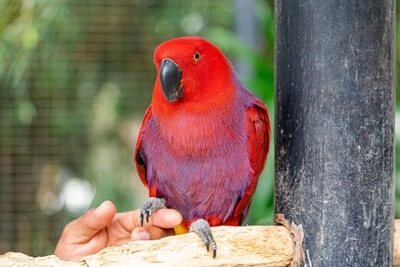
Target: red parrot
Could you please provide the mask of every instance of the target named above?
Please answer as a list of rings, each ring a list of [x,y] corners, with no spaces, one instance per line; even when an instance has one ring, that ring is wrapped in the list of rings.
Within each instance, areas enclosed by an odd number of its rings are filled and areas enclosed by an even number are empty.
[[[211,244],[214,259],[216,255],[216,244],[209,226],[228,225],[238,226],[243,222],[247,215],[257,183],[268,153],[271,131],[269,116],[266,106],[247,89],[239,80],[230,62],[218,48],[208,41],[199,37],[183,37],[168,40],[157,47],[154,54],[154,61],[157,73],[150,106],[146,110],[137,142],[134,159],[137,170],[142,182],[149,190],[150,198],[141,209],[141,224],[157,209],[168,207],[176,209],[182,214],[185,228],[199,235],[208,249]]]

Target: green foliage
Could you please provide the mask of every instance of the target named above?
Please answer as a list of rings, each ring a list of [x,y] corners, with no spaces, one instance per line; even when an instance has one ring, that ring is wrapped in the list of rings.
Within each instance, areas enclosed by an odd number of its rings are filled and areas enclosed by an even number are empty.
[[[1,184],[0,195],[11,196],[11,192],[25,192],[23,205],[10,201],[14,221],[10,221],[12,234],[19,238],[9,250],[18,250],[33,255],[41,255],[51,253],[59,232],[67,220],[78,215],[63,211],[55,215],[46,215],[37,201],[37,184],[42,183],[44,166],[55,165],[69,173],[69,177],[78,176],[91,182],[97,188],[92,206],[96,206],[107,198],[115,202],[119,210],[128,210],[139,207],[147,195],[147,191],[140,183],[132,163],[133,148],[143,114],[150,101],[155,74],[152,57],[155,46],[168,38],[186,35],[198,35],[206,37],[219,46],[235,64],[235,59],[241,59],[253,67],[252,77],[239,77],[245,85],[268,105],[273,126],[274,114],[274,21],[272,1],[260,0],[252,1],[260,30],[260,40],[262,44],[257,47],[251,47],[234,33],[233,24],[235,15],[232,1],[196,0],[192,1],[176,0],[156,1],[138,0],[122,5],[106,0],[0,0],[0,7],[0,154],[2,161],[0,165]],[[273,219],[274,157],[274,144],[272,140],[265,170],[260,179],[247,222],[251,224],[271,224]],[[396,216],[400,219],[400,170],[396,169]],[[57,195],[63,180],[54,175],[48,180],[61,182],[48,189]],[[397,51],[400,51],[400,16],[397,16]],[[396,129],[396,150],[400,150],[399,123]],[[400,74],[400,57],[396,57],[397,78]],[[397,99],[400,95],[399,82],[396,87]],[[30,247],[21,241],[25,235]],[[5,240],[0,235],[0,249]],[[5,226],[2,215],[4,211],[0,210],[0,218]],[[399,106],[395,118],[399,122]],[[396,166],[400,166],[400,159],[396,157]],[[397,14],[400,7],[400,0],[397,0]]]
[[[147,196],[147,192],[137,176],[132,161],[135,138],[138,132],[144,111],[150,102],[155,73],[152,60],[154,48],[163,41],[171,37],[194,34],[201,35],[214,27],[231,28],[234,13],[228,1],[197,0],[193,1],[176,0],[156,1],[142,0],[118,3],[106,0],[1,0],[0,5],[0,149],[0,194],[3,199],[8,199],[6,204],[0,203],[0,221],[10,234],[6,236],[0,235],[0,254],[6,250],[17,250],[32,255],[50,254],[59,233],[66,221],[79,215],[70,211],[63,203],[61,192],[66,181],[76,177],[90,181],[97,189],[91,206],[96,206],[106,199],[112,200],[120,211],[138,208]],[[23,192],[24,205],[19,204],[12,192]],[[56,171],[46,173],[46,166],[58,166]]]
[[[395,217],[400,220],[400,158],[396,154],[395,163],[395,170],[396,168],[395,175]],[[396,117],[396,132],[395,139],[396,137],[395,146],[395,151],[400,151],[400,108],[398,107],[397,106]]]

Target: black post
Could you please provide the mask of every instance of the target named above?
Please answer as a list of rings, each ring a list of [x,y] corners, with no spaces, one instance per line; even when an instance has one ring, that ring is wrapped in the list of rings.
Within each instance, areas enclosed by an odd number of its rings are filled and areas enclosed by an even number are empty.
[[[275,0],[276,40],[276,202],[275,213],[283,213],[287,219],[303,226],[304,234],[304,248],[307,266],[393,266],[394,174],[394,72],[395,53],[394,44],[395,18],[395,0]]]

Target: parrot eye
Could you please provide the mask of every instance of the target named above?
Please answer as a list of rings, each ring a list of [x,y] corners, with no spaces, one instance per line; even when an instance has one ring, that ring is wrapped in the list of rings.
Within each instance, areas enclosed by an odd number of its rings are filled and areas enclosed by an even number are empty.
[[[194,60],[197,61],[200,59],[200,53],[198,52],[197,51],[194,55]]]

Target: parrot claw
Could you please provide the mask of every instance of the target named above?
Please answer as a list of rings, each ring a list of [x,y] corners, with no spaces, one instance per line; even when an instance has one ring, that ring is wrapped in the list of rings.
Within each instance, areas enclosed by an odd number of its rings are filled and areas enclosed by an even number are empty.
[[[145,217],[148,224],[149,221],[149,218],[153,213],[154,212],[159,209],[166,208],[166,203],[165,199],[161,198],[150,197],[145,203],[140,210],[140,225],[143,226],[144,220]]]
[[[213,258],[216,258],[217,248],[217,246],[212,234],[210,227],[210,225],[207,221],[203,219],[199,219],[191,224],[189,231],[191,232],[195,232],[202,240],[206,247],[207,251],[209,251],[209,250],[210,245],[213,252]]]

